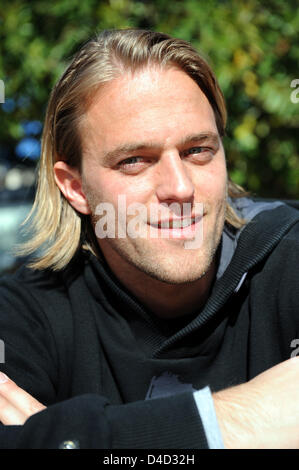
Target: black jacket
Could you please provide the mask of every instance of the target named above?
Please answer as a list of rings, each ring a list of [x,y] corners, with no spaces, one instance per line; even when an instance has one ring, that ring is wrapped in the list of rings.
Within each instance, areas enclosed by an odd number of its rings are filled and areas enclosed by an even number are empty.
[[[0,287],[0,338],[5,342],[5,361],[0,368],[19,385],[49,408],[28,419],[24,426],[0,426],[0,448],[59,448],[62,442],[72,440],[78,442],[81,448],[165,448],[196,449],[208,446],[192,392],[207,385],[214,391],[248,381],[261,372],[290,357],[292,353],[292,341],[299,337],[299,290],[298,283],[299,247],[299,211],[285,205],[260,205],[241,201],[239,209],[250,221],[239,234],[226,227],[218,253],[219,270],[211,294],[204,307],[193,316],[170,321],[154,319],[134,297],[122,287],[106,266],[89,253],[80,252],[60,274],[47,271],[40,272],[22,268],[13,275],[2,279]]]

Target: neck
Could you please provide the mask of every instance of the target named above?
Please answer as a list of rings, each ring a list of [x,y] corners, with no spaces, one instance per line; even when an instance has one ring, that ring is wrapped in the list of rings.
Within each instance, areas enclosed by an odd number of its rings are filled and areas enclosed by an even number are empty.
[[[213,282],[215,271],[214,262],[208,272],[199,280],[183,284],[167,284],[154,279],[150,279],[147,284],[137,286],[134,293],[137,298],[154,314],[158,317],[167,319],[176,318],[193,314],[200,310],[208,299],[209,293]],[[149,291],[153,294],[149,296]]]
[[[119,269],[119,265],[115,267],[113,261],[107,261],[110,268],[121,283],[152,313],[156,316],[163,319],[172,319],[194,314],[202,308],[208,298],[216,273],[216,260],[214,259],[206,273],[198,280],[191,282],[179,284],[172,284],[160,281],[151,277],[129,264]]]

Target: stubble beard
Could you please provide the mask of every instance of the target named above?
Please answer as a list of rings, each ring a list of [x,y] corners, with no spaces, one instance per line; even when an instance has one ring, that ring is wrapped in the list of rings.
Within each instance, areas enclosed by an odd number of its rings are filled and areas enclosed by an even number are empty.
[[[182,246],[176,250],[168,250],[172,252],[168,254],[156,252],[152,248],[148,249],[137,244],[129,250],[126,243],[113,243],[114,239],[110,245],[115,252],[118,258],[124,260],[126,264],[138,270],[144,274],[158,281],[169,284],[176,285],[188,284],[201,280],[209,271],[215,258],[218,249],[222,234],[224,222],[224,215],[222,218],[223,222],[218,222],[217,230],[213,231],[209,236],[208,240],[203,239],[202,247],[195,249],[186,249]]]
[[[189,284],[200,280],[207,274],[212,265],[221,239],[225,218],[225,214],[226,200],[218,210],[215,216],[215,222],[203,239],[202,246],[196,249],[186,249],[182,246],[173,248],[170,243],[169,250],[157,250],[153,244],[148,245],[152,241],[142,239],[141,242],[128,238],[110,238],[98,239],[98,243],[101,251],[109,266],[116,275],[119,269],[123,273],[130,275],[134,269],[136,276],[143,274],[160,282],[175,285]],[[89,201],[92,212],[92,223],[94,229],[98,218],[95,214],[96,205],[94,196],[89,194]]]

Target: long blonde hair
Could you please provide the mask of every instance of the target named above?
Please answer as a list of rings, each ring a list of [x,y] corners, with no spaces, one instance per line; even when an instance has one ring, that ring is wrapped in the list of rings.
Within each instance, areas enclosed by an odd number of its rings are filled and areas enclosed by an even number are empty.
[[[50,268],[54,270],[60,270],[68,264],[78,249],[83,246],[97,253],[98,247],[89,216],[85,216],[77,212],[62,194],[55,181],[53,166],[60,159],[81,170],[81,144],[79,132],[80,123],[96,90],[104,83],[112,80],[129,70],[133,71],[152,64],[163,66],[174,65],[186,72],[199,86],[208,99],[213,109],[219,134],[224,137],[227,116],[224,97],[213,73],[208,64],[188,42],[174,38],[162,33],[140,30],[125,29],[105,31],[84,45],[74,58],[52,91],[47,109],[42,139],[41,157],[39,164],[36,197],[31,211],[25,222],[31,222],[31,239],[20,247],[18,254],[23,256],[41,251],[29,265],[36,269]],[[227,201],[226,222],[239,229],[244,223]],[[232,198],[246,196],[245,190],[228,180],[228,195]]]

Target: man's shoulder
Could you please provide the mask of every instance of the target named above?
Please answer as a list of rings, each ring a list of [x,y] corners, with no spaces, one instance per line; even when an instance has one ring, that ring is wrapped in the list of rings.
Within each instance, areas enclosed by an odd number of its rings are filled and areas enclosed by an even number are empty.
[[[30,260],[21,264],[12,272],[3,274],[0,278],[0,286],[9,284],[22,287],[27,290],[45,290],[54,289],[63,290],[66,286],[71,284],[76,279],[81,276],[84,270],[84,266],[88,261],[85,255],[80,252],[73,259],[64,269],[58,270],[56,271],[49,268],[39,269],[35,269],[30,266]]]
[[[20,266],[13,272],[2,275],[0,279],[0,289],[12,290],[12,292],[26,292],[30,294],[36,293],[40,291],[45,293],[50,290],[62,291],[64,286],[63,286],[61,274],[48,269],[39,270],[30,268],[29,266],[24,264]]]
[[[298,234],[299,224],[299,201],[295,200],[291,201],[287,200],[279,200],[255,198],[241,198],[233,201],[233,205],[239,216],[246,220],[246,223],[238,233],[237,238],[241,236],[243,232],[247,233],[251,233],[261,238],[271,238],[271,236],[279,241],[287,237],[291,233],[295,240],[297,237],[293,234]]]
[[[299,242],[299,201],[286,201],[277,201],[273,202],[271,201],[261,202],[261,204],[265,204],[265,208],[261,211],[259,219],[260,223],[264,225],[266,234],[271,237],[276,238],[280,242],[291,241],[297,243]],[[268,204],[270,210],[266,209]]]
[[[257,269],[268,260],[275,263],[279,266],[288,263],[289,257],[293,255],[292,266],[299,262],[299,252],[298,248],[299,234],[299,210],[283,201],[275,201],[261,200],[257,201],[247,198],[244,198],[234,201],[234,207],[237,208],[238,213],[246,222],[242,228],[234,233],[226,226],[224,232],[222,242],[222,248],[218,278],[220,278],[224,272],[234,273],[241,277],[247,272]]]
[[[279,209],[279,211],[287,212],[287,213],[299,216],[299,200],[272,199],[267,198],[249,197],[242,197],[240,198],[236,198],[234,199],[230,198],[230,202],[232,206],[236,211],[238,215],[247,220],[252,220],[258,215],[262,213],[269,212],[269,214],[275,214],[274,210]],[[277,223],[280,221],[276,219]]]
[[[299,213],[297,201],[262,201],[257,202],[261,210],[252,218],[243,234],[247,242],[246,247],[248,256],[256,256],[259,258],[257,264],[257,271],[263,273],[263,276],[269,276],[269,280],[273,283],[292,285],[297,281],[297,275],[299,260]],[[263,264],[265,269],[260,270]]]
[[[11,306],[12,308],[20,310],[22,303],[24,309],[28,308],[32,312],[36,311],[39,315],[42,310],[46,315],[55,316],[57,311],[66,310],[70,309],[70,290],[76,281],[82,278],[84,271],[84,260],[80,257],[76,256],[65,269],[58,271],[54,271],[50,269],[33,269],[27,265],[22,265],[12,273],[2,275],[0,279],[0,295],[2,308]]]

